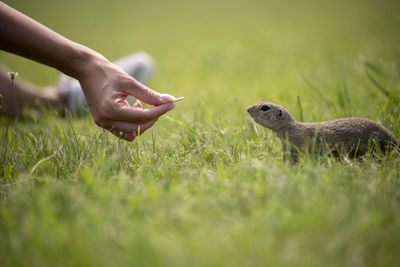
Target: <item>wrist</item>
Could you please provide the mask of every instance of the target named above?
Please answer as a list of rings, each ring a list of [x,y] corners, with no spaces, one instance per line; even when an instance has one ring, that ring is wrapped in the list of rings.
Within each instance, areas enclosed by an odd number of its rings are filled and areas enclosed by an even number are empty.
[[[82,79],[87,76],[93,71],[98,68],[102,64],[109,62],[105,57],[98,53],[80,44],[74,43],[75,45],[74,51],[71,57],[70,64],[66,66],[66,68],[63,72],[72,77],[80,81]]]

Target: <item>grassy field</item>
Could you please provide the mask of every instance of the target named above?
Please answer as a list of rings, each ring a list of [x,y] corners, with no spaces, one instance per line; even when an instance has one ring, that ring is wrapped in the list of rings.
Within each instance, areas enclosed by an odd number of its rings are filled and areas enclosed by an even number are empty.
[[[133,143],[124,142],[96,127],[90,115],[77,119],[62,119],[51,113],[12,123],[6,133],[7,119],[0,118],[0,155],[6,158],[0,161],[0,266],[13,266],[398,266],[400,259],[400,155],[374,158],[370,155],[359,161],[338,161],[330,157],[312,158],[304,157],[298,168],[283,164],[278,139],[269,131],[253,123],[245,111],[248,105],[264,100],[283,104],[299,121],[303,112],[303,121],[317,121],[349,116],[362,116],[378,121],[400,136],[400,4],[396,1],[359,0],[355,1],[265,1],[261,0],[215,1],[142,0],[128,1],[32,1],[14,0],[6,2],[71,39],[93,48],[112,60],[136,50],[146,50],[156,59],[158,71],[150,86],[158,91],[186,97],[166,116],[162,117],[156,125]],[[23,78],[42,86],[55,83],[59,75],[56,71],[19,57],[0,52],[0,61]]]

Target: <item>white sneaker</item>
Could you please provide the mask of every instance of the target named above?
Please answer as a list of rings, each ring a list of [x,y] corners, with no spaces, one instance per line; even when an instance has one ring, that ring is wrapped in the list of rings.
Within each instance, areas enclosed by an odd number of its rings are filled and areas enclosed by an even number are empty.
[[[61,98],[66,100],[66,108],[67,112],[75,115],[79,116],[88,111],[88,106],[84,94],[80,85],[79,81],[69,76],[62,74],[60,77],[58,84],[58,88]],[[150,55],[144,52],[136,52],[120,59],[113,63],[122,68],[125,72],[134,78],[138,81],[143,84],[147,84],[150,80],[155,70],[154,62]]]

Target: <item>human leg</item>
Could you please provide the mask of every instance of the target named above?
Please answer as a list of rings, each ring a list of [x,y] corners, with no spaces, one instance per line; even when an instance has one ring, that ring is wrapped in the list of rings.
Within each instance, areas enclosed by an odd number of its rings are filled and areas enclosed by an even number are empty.
[[[2,95],[2,107],[0,110],[0,114],[2,114],[13,117],[21,117],[25,108],[33,108],[34,110],[51,109],[58,111],[62,111],[65,106],[58,92],[55,88],[49,88],[46,90],[41,90],[36,86],[19,78],[12,80],[6,68],[0,65],[0,95]]]

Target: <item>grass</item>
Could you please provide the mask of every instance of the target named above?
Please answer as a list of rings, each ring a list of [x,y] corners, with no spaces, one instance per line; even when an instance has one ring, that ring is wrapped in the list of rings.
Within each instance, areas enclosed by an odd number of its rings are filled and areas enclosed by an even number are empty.
[[[397,266],[400,259],[400,155],[374,158],[370,155],[359,161],[340,161],[327,157],[317,159],[304,157],[300,166],[294,168],[283,163],[278,140],[271,132],[252,122],[246,113],[247,106],[263,99],[284,105],[298,120],[315,121],[352,116],[366,117],[380,122],[400,137],[400,35],[399,4],[395,1],[206,1],[100,1],[6,1],[11,5],[74,40],[94,48],[112,60],[136,50],[147,50],[158,62],[158,72],[150,86],[159,91],[185,97],[172,112],[160,119],[156,125],[133,143],[126,143],[97,128],[89,115],[79,119],[61,119],[50,113],[27,121],[11,122],[6,132],[7,119],[0,118],[1,153],[6,153],[0,185],[0,261],[2,266],[329,266]],[[54,70],[0,51],[0,60],[13,71],[19,71],[19,79],[27,79],[43,86],[56,82],[59,74]]]

